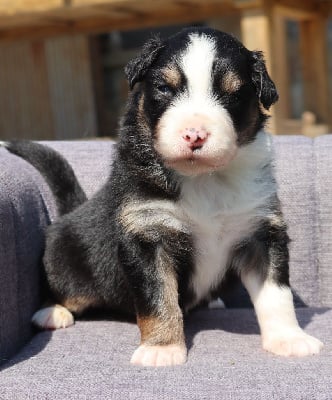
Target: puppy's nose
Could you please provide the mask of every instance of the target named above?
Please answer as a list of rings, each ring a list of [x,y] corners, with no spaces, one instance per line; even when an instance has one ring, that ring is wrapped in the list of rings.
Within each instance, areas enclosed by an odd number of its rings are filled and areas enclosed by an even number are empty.
[[[183,139],[188,145],[192,150],[197,149],[202,147],[206,141],[209,135],[209,134],[206,128],[201,124],[193,123],[188,125],[181,130],[181,134]]]

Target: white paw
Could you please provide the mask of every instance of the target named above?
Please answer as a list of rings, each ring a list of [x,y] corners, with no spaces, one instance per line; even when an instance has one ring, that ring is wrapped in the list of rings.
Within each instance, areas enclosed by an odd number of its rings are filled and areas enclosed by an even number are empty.
[[[60,305],[54,305],[40,310],[35,313],[32,318],[32,323],[40,328],[45,329],[54,329],[65,328],[70,326],[74,324],[74,318],[70,311],[64,307]]]
[[[273,353],[277,355],[284,356],[296,356],[301,357],[311,355],[318,354],[323,347],[323,343],[314,337],[307,334],[301,330],[295,330],[287,333],[283,332],[279,334],[275,334],[267,335],[263,339],[263,349]]]
[[[143,344],[137,348],[133,355],[131,359],[131,363],[136,365],[157,367],[164,366],[171,366],[183,364],[186,362],[187,356],[187,351],[184,345],[165,345],[151,346]]]

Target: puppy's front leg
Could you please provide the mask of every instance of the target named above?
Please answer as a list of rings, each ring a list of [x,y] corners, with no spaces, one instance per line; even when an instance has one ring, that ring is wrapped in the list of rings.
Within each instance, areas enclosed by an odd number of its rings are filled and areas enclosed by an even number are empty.
[[[146,366],[168,366],[186,363],[187,352],[184,337],[182,312],[179,306],[178,295],[178,282],[172,258],[161,245],[149,244],[144,245],[132,242],[130,248],[127,248],[126,255],[127,260],[125,264],[127,278],[133,293],[137,316],[137,321],[141,336],[141,343],[131,358],[131,363]]]
[[[292,294],[289,286],[281,284],[270,278],[264,279],[253,271],[242,275],[242,280],[251,297],[260,327],[262,338],[262,344],[264,349],[278,355],[285,356],[302,356],[318,354],[323,345],[319,340],[305,333],[300,327],[297,321],[294,308]]]

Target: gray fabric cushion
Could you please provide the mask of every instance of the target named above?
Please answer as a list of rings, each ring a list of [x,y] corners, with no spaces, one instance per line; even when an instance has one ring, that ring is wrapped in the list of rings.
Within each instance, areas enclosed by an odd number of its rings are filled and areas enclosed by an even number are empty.
[[[5,150],[0,148],[0,280],[0,363],[15,353],[31,336],[31,327],[30,320],[32,315],[39,305],[39,270],[43,244],[43,233],[48,220],[45,204],[37,182],[38,178],[36,171],[25,162],[9,154]]]
[[[315,169],[313,165],[315,160],[313,140],[302,136],[278,136],[274,138],[276,153],[276,168],[277,178],[279,185],[279,195],[281,202],[284,215],[287,222],[289,235],[291,239],[290,250],[290,270],[291,284],[295,292],[304,303],[308,305],[315,305],[320,304],[317,253],[317,201],[315,189]]]
[[[319,270],[320,301],[322,305],[327,305],[332,306],[332,218],[332,135],[318,137],[314,142],[315,153],[314,162],[316,177],[315,188],[317,196],[315,207],[316,211],[317,241],[317,258]]]
[[[27,347],[8,364],[4,366],[0,376],[0,400],[24,399],[90,399],[126,399],[197,399],[201,400],[224,399],[290,399],[331,399],[332,387],[331,375],[332,371],[332,310],[307,308],[297,310],[300,322],[307,332],[316,335],[327,344],[320,356],[301,358],[282,358],[264,352],[261,348],[257,322],[253,310],[201,310],[191,313],[185,324],[189,348],[189,356],[187,364],[178,367],[157,369],[131,366],[128,361],[139,341],[139,334],[136,324],[103,320],[91,321],[82,321],[70,328],[53,332],[43,332],[36,335]]]

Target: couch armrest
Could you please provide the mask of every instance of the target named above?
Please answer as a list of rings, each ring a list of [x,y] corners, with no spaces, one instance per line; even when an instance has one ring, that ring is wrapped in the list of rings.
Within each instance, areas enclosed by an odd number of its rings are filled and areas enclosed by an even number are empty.
[[[48,211],[45,200],[49,196],[42,193],[43,182],[37,171],[24,161],[0,148],[0,155],[0,363],[5,361],[30,339],[32,334],[31,317],[38,307],[40,302],[40,291],[39,287],[41,259],[44,239],[44,231],[49,220]]]

